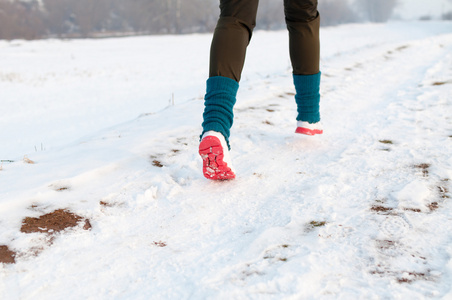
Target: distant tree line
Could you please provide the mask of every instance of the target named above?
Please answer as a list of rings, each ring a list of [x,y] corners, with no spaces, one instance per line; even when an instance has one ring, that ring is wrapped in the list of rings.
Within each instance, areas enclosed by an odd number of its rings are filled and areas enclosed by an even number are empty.
[[[102,37],[107,36],[149,34],[179,34],[199,32],[210,32],[214,29],[219,13],[219,0],[0,0],[0,39],[32,39],[53,37],[64,38]],[[363,21],[384,22],[391,16],[393,10],[397,4],[397,0],[319,0],[319,9],[321,16],[321,24],[329,26],[344,23]],[[258,15],[258,29],[279,29],[285,27],[282,0],[260,0]]]
[[[173,34],[212,31],[215,25],[218,12],[216,0],[39,0],[18,0],[14,1],[6,0],[0,0],[0,39],[10,39],[17,38],[32,39],[46,37],[91,37],[108,36],[118,34]]]

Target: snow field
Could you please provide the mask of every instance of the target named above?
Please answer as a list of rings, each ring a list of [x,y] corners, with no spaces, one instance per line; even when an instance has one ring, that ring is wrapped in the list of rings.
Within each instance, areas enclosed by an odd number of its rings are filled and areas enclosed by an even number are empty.
[[[5,104],[12,126],[3,139],[11,142],[3,154],[18,161],[2,165],[0,193],[0,245],[7,245],[18,253],[16,264],[0,265],[0,294],[3,299],[53,298],[140,299],[412,299],[451,297],[452,268],[450,183],[452,177],[451,114],[452,46],[451,23],[395,23],[383,25],[353,25],[322,29],[322,116],[325,132],[323,136],[307,137],[295,135],[295,106],[284,32],[256,32],[251,45],[235,112],[236,116],[231,138],[232,156],[238,179],[228,182],[210,182],[203,178],[197,150],[203,104],[199,98],[200,72],[186,82],[175,74],[174,90],[185,90],[184,102],[162,109],[160,101],[148,110],[145,95],[153,89],[146,87],[140,76],[132,76],[143,90],[135,91],[142,96],[124,106],[120,88],[134,83],[122,83],[125,74],[141,71],[140,64],[125,68],[124,73],[116,78],[110,74],[119,68],[112,66],[106,77],[93,71],[93,89],[104,91],[97,99],[113,118],[88,117],[72,108],[95,112],[100,107],[79,105],[84,93],[67,93],[67,88],[54,89],[44,86],[14,81],[0,82],[9,98]],[[66,208],[89,219],[93,227],[90,231],[72,229],[50,241],[44,233],[24,234],[19,229],[23,217],[40,215],[58,208]],[[156,54],[185,42],[201,50],[209,36],[127,38],[135,48],[145,47],[149,40],[159,45]],[[26,126],[48,129],[49,150],[34,152],[24,152],[26,142],[13,143]],[[48,90],[68,98],[67,126],[59,123],[64,107],[40,111],[44,102],[33,102],[28,99],[37,90],[44,96]],[[74,50],[85,45],[87,54],[99,47],[113,48],[121,39],[98,41],[72,41]],[[174,71],[166,66],[157,72],[154,83],[161,99],[167,97],[165,83]],[[55,41],[26,42],[22,47],[64,52]],[[88,81],[69,75],[55,77],[56,82],[67,80],[72,88],[83,88]],[[27,65],[11,64],[7,72],[26,76]],[[39,114],[15,110],[16,100],[38,110]],[[185,61],[186,70],[196,70],[199,59]],[[65,136],[65,128],[89,122],[76,128],[72,137]],[[92,58],[86,58],[86,71],[103,67],[94,65]],[[46,125],[32,124],[37,116],[50,120]],[[140,51],[133,58],[141,63],[149,56]],[[22,152],[35,162],[27,165],[20,161]],[[36,64],[36,75],[28,75],[32,82],[43,67]],[[2,43],[0,50],[8,53],[10,45]],[[107,106],[111,98],[116,105]]]

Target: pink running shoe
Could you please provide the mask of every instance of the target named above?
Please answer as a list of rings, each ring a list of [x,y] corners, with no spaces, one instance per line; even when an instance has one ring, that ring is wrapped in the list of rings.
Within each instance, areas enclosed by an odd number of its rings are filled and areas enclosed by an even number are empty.
[[[222,134],[218,132],[212,131],[207,131],[203,136],[200,143],[199,148],[199,153],[203,161],[203,172],[204,176],[208,179],[215,180],[229,180],[235,178],[235,174],[232,168],[232,165],[230,160],[229,151],[225,140]]]
[[[303,121],[298,121],[297,123],[297,127],[295,132],[300,134],[311,135],[322,134],[323,132],[323,130],[320,122],[315,123],[311,123],[313,124]]]

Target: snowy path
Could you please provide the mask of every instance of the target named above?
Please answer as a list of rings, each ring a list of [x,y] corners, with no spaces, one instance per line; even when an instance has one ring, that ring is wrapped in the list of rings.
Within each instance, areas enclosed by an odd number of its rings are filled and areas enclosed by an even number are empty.
[[[337,42],[351,30],[355,33],[354,47],[325,51],[322,61],[322,112],[325,134],[320,137],[294,136],[294,103],[290,72],[274,72],[271,65],[267,74],[256,74],[258,68],[251,58],[239,95],[231,140],[233,161],[239,178],[229,182],[209,182],[202,177],[197,150],[202,101],[195,99],[96,133],[55,150],[29,155],[36,164],[11,163],[2,166],[0,196],[0,243],[17,252],[16,263],[0,265],[0,293],[2,299],[79,299],[83,298],[102,299],[393,299],[452,298],[452,232],[450,194],[452,175],[452,38],[450,22],[422,33],[422,24],[412,24],[418,31],[416,36],[408,25],[360,25],[324,29],[325,44]],[[40,215],[64,207],[91,220],[92,230],[73,229],[51,240],[43,233],[24,234],[19,231],[23,217]],[[261,33],[262,37],[284,38],[284,33]],[[366,31],[377,35],[367,41]]]

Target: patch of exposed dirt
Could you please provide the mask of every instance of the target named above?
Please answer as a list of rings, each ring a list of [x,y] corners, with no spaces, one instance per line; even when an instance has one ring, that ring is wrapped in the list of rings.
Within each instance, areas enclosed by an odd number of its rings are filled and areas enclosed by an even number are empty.
[[[405,45],[401,46],[395,49],[395,51],[401,51],[406,49],[410,47],[409,45]]]
[[[71,189],[68,187],[59,187],[61,188],[56,188],[55,191],[65,191]]]
[[[307,233],[309,233],[317,229],[317,228],[325,226],[328,223],[325,221],[318,221],[314,220],[310,222],[305,224],[304,232]]]
[[[417,208],[403,208],[403,210],[408,211],[414,212],[416,213],[420,213],[421,211],[421,209]]]
[[[390,207],[386,207],[378,205],[375,205],[371,207],[371,211],[373,211],[379,213],[388,213],[392,211],[394,209]]]
[[[152,163],[153,166],[161,168],[163,167],[163,165],[160,161],[156,160],[153,160]]]
[[[410,283],[416,280],[428,280],[429,278],[427,274],[426,273],[416,272],[406,272],[405,276],[401,277],[397,279],[397,282],[402,284],[403,283]]]
[[[449,80],[445,81],[441,81],[433,82],[432,85],[435,86],[439,86],[452,83],[452,80]]]
[[[83,229],[88,230],[91,228],[90,221],[67,210],[59,209],[47,214],[41,216],[37,218],[27,217],[22,221],[22,226],[20,230],[21,232],[25,233],[42,232],[51,234],[59,232],[76,226],[83,222]]]
[[[391,140],[387,140],[385,139],[383,140],[379,140],[380,143],[385,144],[391,144],[391,145],[395,143]]]
[[[311,221],[308,226],[312,229],[318,227],[322,227],[326,225],[328,223],[325,221]]]
[[[388,249],[392,248],[396,246],[396,241],[390,240],[376,240],[377,247],[381,249]]]
[[[156,167],[161,168],[164,166],[162,162],[160,161],[159,156],[161,155],[152,155],[150,156],[152,165]]]
[[[99,203],[101,206],[106,207],[114,207],[115,205],[116,204],[112,203],[101,200]]]
[[[421,170],[424,177],[428,177],[429,175],[429,170],[428,170],[430,166],[430,164],[426,163],[423,163],[419,164],[414,166],[414,167]]]
[[[440,198],[444,199],[448,199],[451,197],[448,195],[449,191],[445,186],[437,186],[438,191],[440,196]]]
[[[424,272],[419,272],[407,271],[403,272],[399,271],[381,270],[374,270],[370,272],[370,274],[375,275],[383,276],[388,277],[386,276],[394,277],[397,282],[397,283],[401,284],[406,283],[411,283],[415,281],[422,280],[430,280],[435,279],[428,272],[422,273]]]
[[[438,209],[439,207],[439,203],[437,202],[433,202],[427,205],[427,207],[431,210],[429,211],[434,211]]]
[[[13,264],[15,263],[16,252],[10,250],[8,246],[4,245],[0,245],[0,263],[4,263]]]
[[[163,241],[157,241],[159,242],[154,241],[153,243],[155,246],[162,247],[166,247],[167,245],[167,243]]]

